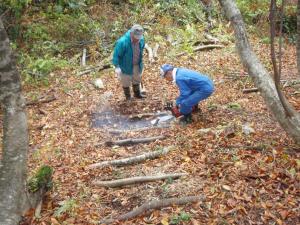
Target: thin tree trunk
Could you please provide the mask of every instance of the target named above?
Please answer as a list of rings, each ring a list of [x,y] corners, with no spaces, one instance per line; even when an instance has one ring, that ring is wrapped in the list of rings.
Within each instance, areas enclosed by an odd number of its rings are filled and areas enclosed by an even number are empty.
[[[277,66],[277,63],[275,51],[275,41],[276,33],[275,29],[276,17],[276,8],[277,8],[276,4],[276,0],[271,0],[270,11],[270,21],[271,47],[271,60],[273,65],[274,77],[275,86],[278,94],[278,96],[287,116],[291,117],[293,112],[291,112],[286,100],[280,88],[280,82],[282,63],[281,59],[282,55],[282,34],[283,20],[284,4],[284,0],[282,1],[281,12],[280,32],[279,37],[279,66]]]
[[[240,12],[236,5],[235,1],[231,0],[219,0],[220,3],[225,12],[227,17],[231,22],[235,32],[236,46],[242,62],[244,66],[248,69],[250,75],[253,79],[256,86],[258,88],[268,107],[281,126],[287,133],[296,143],[300,144],[300,116],[287,101],[287,105],[292,114],[291,117],[286,117],[285,111],[283,108],[277,93],[275,85],[273,80],[269,74],[266,69],[260,62],[255,54],[252,50],[248,40],[244,23]]]
[[[300,0],[298,0],[297,9],[297,64],[298,72],[298,76],[300,76]]]
[[[19,74],[17,71],[15,61],[13,57],[8,38],[1,19],[0,20],[0,100],[3,107],[4,116],[3,119],[3,147],[2,158],[0,161],[0,224],[11,225],[19,224],[22,208],[21,204],[25,197],[26,164],[27,160],[28,141],[27,120],[25,110],[25,101],[21,93],[21,83]]]

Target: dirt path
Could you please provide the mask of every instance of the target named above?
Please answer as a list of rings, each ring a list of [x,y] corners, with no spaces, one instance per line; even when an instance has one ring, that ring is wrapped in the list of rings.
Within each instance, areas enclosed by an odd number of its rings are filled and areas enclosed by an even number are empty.
[[[196,204],[192,204],[164,208],[120,224],[172,224],[211,224],[296,224],[299,216],[299,153],[295,152],[291,141],[272,118],[258,93],[243,94],[242,89],[253,87],[251,80],[247,77],[234,53],[234,46],[230,45],[223,49],[197,53],[194,57],[182,56],[171,61],[161,55],[158,63],[150,65],[146,60],[144,80],[147,90],[147,99],[143,101],[135,100],[129,103],[124,103],[121,87],[111,71],[103,71],[102,76],[105,86],[103,90],[96,90],[92,83],[93,77],[89,75],[75,76],[71,70],[55,74],[50,87],[57,100],[46,104],[29,107],[30,129],[30,168],[36,168],[40,165],[48,164],[54,167],[54,187],[43,206],[41,218],[32,220],[31,224],[90,224],[95,224],[105,217],[121,215],[148,201],[166,198],[189,196],[203,194],[206,201]],[[193,124],[183,127],[175,122],[169,129],[154,129],[137,132],[124,132],[116,135],[109,132],[107,128],[100,129],[92,126],[93,115],[102,107],[103,101],[107,103],[116,115],[128,115],[140,113],[152,113],[163,109],[163,101],[174,99],[178,94],[177,89],[159,78],[158,68],[161,63],[171,63],[177,66],[191,68],[210,75],[215,81],[216,93],[202,104],[203,115],[195,115]],[[183,172],[189,174],[176,180],[169,180],[146,183],[117,188],[97,187],[91,183],[97,179],[109,180],[129,177]],[[108,167],[90,170],[85,168],[90,164],[107,160],[123,158],[161,149],[167,146],[174,146],[174,150],[164,156],[138,164],[124,167]],[[166,135],[168,138],[145,144],[121,147],[104,145],[104,141],[152,136]],[[300,101],[296,93],[300,86],[292,86],[284,88],[291,102],[300,110]],[[260,50],[266,47],[257,43],[257,48],[263,61],[267,60],[267,51]],[[285,78],[290,80],[289,71],[295,71],[294,63],[284,68]],[[243,131],[246,125],[255,131],[247,135]],[[289,46],[287,52],[295,57],[295,50]],[[38,90],[27,90],[28,97],[35,94]],[[103,99],[103,93],[113,93],[109,99]],[[285,61],[289,61],[290,55],[285,55]]]

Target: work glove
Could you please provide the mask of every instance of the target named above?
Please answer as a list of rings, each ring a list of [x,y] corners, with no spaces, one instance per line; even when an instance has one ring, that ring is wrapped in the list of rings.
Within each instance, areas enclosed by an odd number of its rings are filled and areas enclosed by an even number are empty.
[[[171,111],[174,105],[173,106],[173,102],[167,102],[164,107],[165,110],[170,110]]]
[[[171,111],[173,115],[173,116],[178,117],[182,115],[180,112],[178,107],[176,106],[172,108]]]
[[[117,68],[116,66],[115,71],[116,78],[120,80],[121,78],[122,71],[121,70],[118,66]]]

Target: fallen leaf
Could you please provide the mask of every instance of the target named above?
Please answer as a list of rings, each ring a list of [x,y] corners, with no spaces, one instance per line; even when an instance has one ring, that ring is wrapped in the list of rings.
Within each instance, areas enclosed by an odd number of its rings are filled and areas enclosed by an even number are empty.
[[[196,220],[192,218],[191,219],[192,225],[199,225],[200,223]]]
[[[168,218],[169,217],[165,217],[161,220],[161,224],[164,225],[169,225]]]
[[[51,220],[52,225],[60,225],[60,224],[56,219],[52,217]]]
[[[231,190],[230,186],[226,185],[222,185],[222,188],[227,191],[231,191]]]

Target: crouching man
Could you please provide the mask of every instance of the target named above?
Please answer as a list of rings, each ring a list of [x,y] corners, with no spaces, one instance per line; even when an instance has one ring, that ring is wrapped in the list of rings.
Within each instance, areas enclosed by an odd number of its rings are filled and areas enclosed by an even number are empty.
[[[184,116],[180,118],[181,122],[188,123],[192,123],[192,118],[191,114],[193,110],[194,110],[198,107],[198,103],[203,100],[209,97],[213,93],[214,89],[213,81],[210,78],[195,71],[184,68],[175,68],[173,65],[165,64],[160,67],[160,75],[164,78],[169,81],[173,81],[178,87],[180,92],[180,96],[176,100],[176,106],[171,109],[172,113],[176,117]]]

